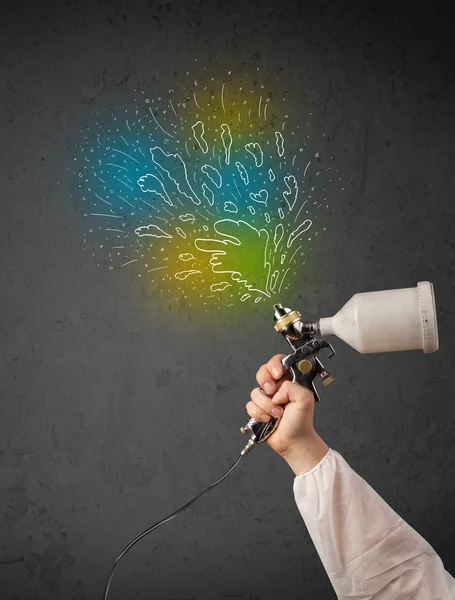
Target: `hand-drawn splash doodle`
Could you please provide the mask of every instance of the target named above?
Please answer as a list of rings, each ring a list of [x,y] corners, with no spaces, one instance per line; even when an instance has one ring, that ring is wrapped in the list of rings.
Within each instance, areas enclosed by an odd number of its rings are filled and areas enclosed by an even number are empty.
[[[72,167],[79,186],[78,196],[84,204],[84,216],[89,226],[84,243],[95,255],[102,251],[110,270],[117,268],[134,273],[158,293],[206,309],[279,300],[282,292],[290,286],[291,278],[310,256],[313,242],[325,228],[317,225],[322,213],[334,210],[328,199],[328,181],[341,180],[330,167],[325,168],[326,180],[320,177],[322,170],[319,152],[311,151],[305,122],[288,125],[288,110],[281,95],[266,92],[260,83],[235,78],[230,74],[220,79],[208,78],[177,84],[165,94],[153,96],[137,90],[130,107],[116,112],[100,111],[95,122],[85,127],[82,141],[75,145],[76,153]]]

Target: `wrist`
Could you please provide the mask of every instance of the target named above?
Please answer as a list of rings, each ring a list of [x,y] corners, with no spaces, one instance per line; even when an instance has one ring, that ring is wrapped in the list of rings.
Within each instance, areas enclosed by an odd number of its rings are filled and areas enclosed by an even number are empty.
[[[306,473],[313,468],[322,460],[330,448],[314,430],[303,438],[297,441],[288,448],[285,452],[281,453],[282,458],[284,458],[296,476]]]

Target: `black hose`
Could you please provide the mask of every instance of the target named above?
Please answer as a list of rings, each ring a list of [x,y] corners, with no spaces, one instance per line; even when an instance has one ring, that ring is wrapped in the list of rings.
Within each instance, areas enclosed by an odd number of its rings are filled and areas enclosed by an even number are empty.
[[[235,462],[223,476],[215,482],[210,485],[190,501],[167,517],[145,530],[128,544],[114,562],[104,589],[103,600],[107,600],[108,595],[115,572],[119,562],[128,551],[139,541],[148,534],[166,522],[168,522],[188,508],[207,492],[223,481],[234,469],[238,464],[244,454],[242,453]]]

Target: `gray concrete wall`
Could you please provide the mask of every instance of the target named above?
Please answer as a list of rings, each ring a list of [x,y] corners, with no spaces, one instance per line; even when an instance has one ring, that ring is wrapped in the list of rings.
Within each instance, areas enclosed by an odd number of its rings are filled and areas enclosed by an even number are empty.
[[[212,67],[217,56],[217,70],[259,66],[265,77],[280,76],[287,93],[312,105],[311,133],[316,140],[324,133],[346,191],[331,194],[336,211],[327,220],[328,231],[284,300],[312,318],[333,314],[354,292],[412,286],[425,278],[435,284],[440,332],[440,351],[432,356],[417,352],[362,357],[340,341],[331,368],[337,383],[325,390],[315,418],[318,431],[440,554],[448,570],[455,574],[454,425],[453,378],[455,345],[454,304],[455,209],[454,168],[455,110],[454,45],[448,3],[420,8],[416,3],[248,2],[171,1],[153,2],[8,2],[1,21],[1,254],[0,587],[2,600],[97,600],[113,559],[130,538],[191,498],[230,467],[244,442],[238,431],[258,366],[285,346],[271,328],[269,307],[202,318],[184,306],[173,307],[172,321],[164,298],[147,292],[138,279],[112,272],[81,243],[87,230],[74,177],[66,170],[78,132],[92,122],[98,109],[128,105],[137,86],[152,90],[169,89],[177,73]],[[294,503],[291,470],[267,447],[258,448],[225,483],[185,514],[141,542],[125,559],[114,580],[112,598],[188,599],[239,598],[255,600],[335,597]]]

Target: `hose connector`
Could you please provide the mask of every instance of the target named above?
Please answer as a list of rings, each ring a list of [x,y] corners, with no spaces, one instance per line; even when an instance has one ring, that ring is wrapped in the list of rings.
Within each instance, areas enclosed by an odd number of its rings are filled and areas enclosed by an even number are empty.
[[[252,448],[256,445],[253,439],[250,438],[247,443],[243,450],[241,452],[241,456],[244,456],[251,452]]]

